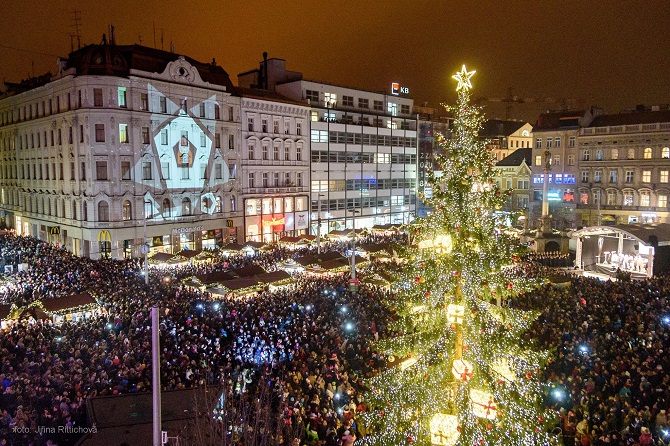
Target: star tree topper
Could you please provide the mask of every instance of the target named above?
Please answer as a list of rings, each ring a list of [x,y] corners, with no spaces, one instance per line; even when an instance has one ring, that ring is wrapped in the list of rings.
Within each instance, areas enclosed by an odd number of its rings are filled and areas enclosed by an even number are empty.
[[[459,82],[456,90],[459,91],[463,89],[466,91],[472,88],[472,85],[470,79],[476,72],[475,70],[468,72],[464,64],[461,71],[451,77]]]

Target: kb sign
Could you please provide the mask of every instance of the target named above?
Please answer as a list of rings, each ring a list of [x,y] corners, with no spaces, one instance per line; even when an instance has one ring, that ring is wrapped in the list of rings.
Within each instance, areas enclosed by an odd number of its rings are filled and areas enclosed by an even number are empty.
[[[400,84],[396,82],[395,81],[392,85],[391,94],[396,95],[405,95],[409,94],[409,88],[407,87],[400,86]]]

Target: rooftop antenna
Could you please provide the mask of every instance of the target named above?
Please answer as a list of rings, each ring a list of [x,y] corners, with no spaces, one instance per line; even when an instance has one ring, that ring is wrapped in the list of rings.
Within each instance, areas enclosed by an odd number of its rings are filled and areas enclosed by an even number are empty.
[[[74,10],[72,11],[73,17],[73,25],[72,25],[75,29],[74,37],[75,36],[77,40],[77,49],[81,49],[81,38],[80,34],[81,18],[81,11],[79,10]],[[71,39],[71,45],[73,48],[73,44]]]

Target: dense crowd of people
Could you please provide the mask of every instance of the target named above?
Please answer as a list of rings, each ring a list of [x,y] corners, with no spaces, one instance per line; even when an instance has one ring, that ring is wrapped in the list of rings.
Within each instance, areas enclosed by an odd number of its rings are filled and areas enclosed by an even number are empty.
[[[553,386],[547,401],[560,410],[562,434],[566,445],[647,445],[656,440],[670,441],[670,427],[667,416],[670,404],[670,277],[660,277],[638,281],[601,281],[595,278],[575,277],[570,287],[546,286],[534,293],[519,296],[510,303],[515,307],[541,309],[543,313],[527,336],[538,340],[540,348],[550,349],[556,359],[545,369],[546,378]]]
[[[22,304],[86,291],[102,299],[103,315],[61,324],[27,318],[14,322],[0,337],[0,445],[67,446],[79,439],[71,435],[38,435],[38,427],[80,426],[86,423],[85,402],[88,397],[149,391],[151,387],[150,309],[155,302],[168,309],[161,322],[161,384],[164,391],[217,384],[239,400],[266,390],[268,414],[278,426],[268,434],[276,445],[351,445],[366,432],[357,413],[367,410],[362,379],[380,372],[387,363],[373,341],[390,335],[388,324],[392,314],[381,298],[393,298],[384,288],[363,287],[357,294],[348,291],[346,275],[319,279],[299,277],[294,285],[245,297],[214,298],[205,292],[181,286],[181,279],[198,274],[235,269],[254,264],[271,271],[285,258],[310,253],[279,249],[217,259],[214,263],[175,266],[152,273],[150,284],[145,287],[139,260],[93,260],[75,257],[65,251],[31,238],[8,235],[0,238],[0,254],[5,264],[28,263],[29,269],[15,273],[0,287],[0,302]],[[553,352],[555,359],[543,373],[552,387],[546,401],[562,413],[560,426],[565,445],[646,445],[667,435],[670,404],[670,338],[670,279],[606,282],[579,277],[568,287],[547,286],[508,301],[510,307],[542,310],[542,315],[527,336]],[[562,261],[563,255],[532,256],[519,266],[525,274],[534,274],[548,266],[561,266],[546,259]],[[240,445],[254,428],[250,427],[233,436]],[[393,237],[368,237],[360,242],[393,241]],[[332,242],[327,249],[345,251],[347,244]]]

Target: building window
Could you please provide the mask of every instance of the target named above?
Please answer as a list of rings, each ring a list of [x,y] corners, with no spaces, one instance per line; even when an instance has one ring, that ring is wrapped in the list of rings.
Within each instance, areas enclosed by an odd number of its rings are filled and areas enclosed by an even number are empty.
[[[601,191],[597,189],[592,192],[593,198],[593,203],[596,204],[600,204],[600,195]]]
[[[191,201],[188,197],[184,197],[182,201],[182,215],[185,216],[191,215],[192,210],[191,207]]]
[[[535,147],[537,149],[541,149],[542,147],[542,138],[536,138]]]
[[[144,93],[141,93],[140,96],[140,109],[143,110],[149,110],[148,101],[148,94]]]
[[[649,191],[640,191],[640,204],[638,205],[646,207],[650,206],[650,195]]]
[[[214,108],[214,119],[216,120],[220,120],[221,118],[221,110],[219,105],[215,103]]]
[[[401,114],[406,115],[410,114],[410,106],[407,104],[401,104]]]
[[[554,147],[559,148],[561,147],[561,138],[559,137],[555,137],[554,142]]]
[[[318,105],[319,103],[319,93],[318,91],[310,90],[306,90],[305,95],[306,93],[306,98],[308,102],[309,103],[313,105]]]
[[[568,154],[567,162],[568,166],[574,166],[575,162],[575,156],[571,154],[569,156]]]
[[[160,176],[161,174],[161,179],[165,180],[169,180],[170,178],[170,163],[168,162],[161,162],[161,171]]]
[[[395,103],[390,102],[388,103],[387,104],[387,112],[393,116],[397,116],[397,104]]]
[[[130,201],[126,200],[123,202],[122,209],[122,217],[123,221],[127,221],[132,220],[132,210]]]
[[[342,105],[348,107],[353,107],[354,105],[354,98],[351,96],[343,95],[342,100]]]
[[[215,170],[215,179],[223,179],[222,173],[223,169],[222,168],[222,164],[218,163],[213,167],[215,167],[214,172]]]
[[[662,149],[662,153],[661,157],[665,159],[669,159],[670,157],[670,147],[663,147]]]
[[[303,185],[303,175],[301,172],[297,172],[299,173],[296,173],[296,184],[298,187],[302,187]]]
[[[297,123],[296,121],[296,135],[301,136],[302,134],[302,123],[298,121]]]
[[[590,159],[590,150],[586,149],[587,150],[583,150],[582,155],[582,160],[585,161],[589,161]]]
[[[585,205],[589,203],[589,197],[588,192],[583,192],[581,193],[580,194],[580,203]]]
[[[142,179],[145,180],[151,180],[152,178],[152,164],[150,161],[146,161],[142,163]]]
[[[171,203],[169,198],[164,198],[162,201],[162,206],[161,213],[163,217],[170,217],[171,215]]]
[[[186,180],[190,179],[190,169],[187,164],[186,166],[181,167],[181,178],[182,180]]]
[[[652,149],[649,147],[648,147],[644,149],[644,151],[643,155],[644,159],[651,159],[652,157]]]
[[[254,160],[255,158],[255,148],[253,144],[250,144],[248,147],[248,159],[250,160]]]
[[[290,121],[285,121],[284,124],[284,134],[289,135],[290,133]]]
[[[642,173],[642,182],[646,183],[650,183],[651,181],[651,171],[649,170],[643,170]]]
[[[164,96],[160,96],[159,99],[160,112],[163,113],[167,113],[167,98]]]
[[[589,181],[589,171],[582,171],[581,174],[581,182],[584,183],[588,183]]]
[[[102,201],[98,203],[98,221],[103,222],[108,222],[109,220],[109,206],[107,202],[103,201]]]
[[[552,161],[552,165],[555,166],[560,166],[561,162],[561,156],[559,155],[553,155]]]
[[[119,142],[122,143],[129,143],[128,132],[128,125],[126,124],[119,124]]]
[[[552,148],[552,146],[553,138],[551,137],[547,137],[546,147],[548,148]]]
[[[107,162],[105,161],[96,161],[96,180],[101,180],[105,181],[108,179],[107,170]]]
[[[205,103],[201,103],[200,105],[199,103],[199,117],[201,118],[205,118],[206,116],[206,108]]]
[[[608,190],[607,193],[607,205],[611,206],[616,205],[616,191],[610,190]]]
[[[262,149],[262,160],[268,160],[269,158],[269,152],[268,154],[269,149],[267,145],[263,144]]]
[[[603,159],[603,150],[601,149],[597,149],[595,153],[595,159],[598,161],[602,161]]]
[[[126,96],[127,92],[126,91],[126,87],[118,87],[118,106],[122,108],[127,108]]]
[[[204,132],[200,132],[200,147],[206,147],[206,140],[207,140],[206,136]]]
[[[121,179],[124,180],[131,180],[131,165],[130,161],[121,161]]]
[[[142,127],[141,129],[142,143],[145,144],[150,144],[150,140],[149,127]]]
[[[274,172],[273,177],[274,187],[279,187],[280,185],[280,173],[278,172]]]
[[[629,190],[623,192],[623,205],[626,206],[632,206],[633,204],[633,192]]]
[[[249,188],[255,188],[255,173],[249,173],[248,176],[248,184]]]
[[[180,146],[184,147],[188,147],[189,145],[188,135],[188,131],[184,130],[181,131]]]
[[[631,160],[634,159],[635,159],[635,149],[633,148],[629,148],[627,151],[627,159]]]
[[[632,183],[634,180],[634,171],[630,170],[627,170],[625,173],[625,182],[628,183]]]
[[[290,161],[290,147],[288,146],[287,145],[284,149],[284,161]]]
[[[235,148],[235,136],[234,134],[230,134],[229,137],[229,150],[234,150]]]
[[[275,145],[273,148],[273,160],[277,161],[278,160],[280,159],[280,150],[279,146]]]
[[[374,100],[373,103],[373,109],[376,111],[384,111],[383,106],[383,101]]]
[[[301,146],[297,146],[296,149],[296,161],[302,161],[302,148]]]
[[[273,131],[275,134],[279,134],[279,118],[278,120],[277,118],[273,120]]]
[[[594,171],[594,182],[597,183],[601,183],[602,181],[602,171]]]
[[[103,105],[103,92],[101,88],[95,88],[93,89],[94,97],[94,106],[97,107],[102,107]]]
[[[369,109],[369,99],[365,98],[359,98],[358,101],[358,107],[364,109]]]
[[[98,142],[105,142],[105,128],[104,124],[95,124],[95,141]]]
[[[570,136],[569,139],[568,143],[568,147],[572,148],[575,147],[575,143],[576,139],[574,136]]]
[[[219,133],[215,133],[215,148],[221,148],[221,134]]]
[[[542,159],[542,155],[536,155],[535,158],[535,165],[537,166],[541,166],[543,164]]]
[[[161,133],[161,145],[168,145],[168,130],[166,129],[162,129],[160,135]]]
[[[616,170],[610,170],[609,173],[609,182],[612,183],[617,183],[618,179],[618,171]]]
[[[668,183],[669,173],[669,171],[667,170],[661,170],[660,173],[659,182],[662,183]]]
[[[657,207],[664,208],[668,207],[667,206],[667,198],[668,198],[666,194],[659,194],[657,198]]]
[[[619,153],[618,149],[615,148],[611,149],[611,160],[618,160],[619,156],[618,157]]]
[[[328,107],[335,107],[337,104],[337,95],[333,93],[329,93],[328,92],[324,93],[324,102],[327,108]]]
[[[231,163],[230,165],[229,163],[229,179],[235,179],[236,177],[236,171],[237,173],[236,165],[235,163]]]
[[[235,120],[234,113],[234,108],[233,106],[229,106],[228,109],[228,118],[230,122],[233,122]]]
[[[262,187],[265,188],[269,187],[269,177],[267,172],[263,172],[262,175]]]

